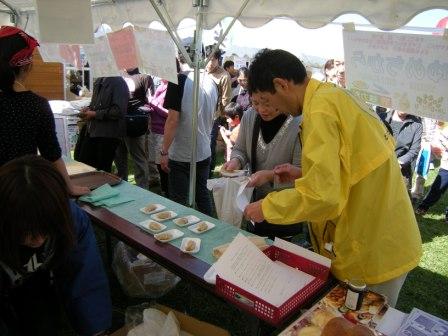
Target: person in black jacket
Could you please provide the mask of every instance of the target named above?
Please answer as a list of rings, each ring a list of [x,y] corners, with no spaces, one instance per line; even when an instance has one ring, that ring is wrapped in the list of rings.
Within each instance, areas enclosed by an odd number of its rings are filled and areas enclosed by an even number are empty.
[[[108,284],[89,218],[68,196],[68,190],[63,178],[52,164],[39,156],[32,155],[23,157],[11,161],[0,168],[0,335],[17,336],[27,335],[40,336],[49,336],[58,335],[57,317],[60,316],[61,307],[64,307],[65,314],[78,335],[83,336],[102,335],[111,325],[111,305]]]
[[[402,174],[405,179],[405,181],[409,191],[410,190],[412,181],[412,176],[416,160],[420,149],[423,129],[420,117],[408,114],[405,112],[397,110],[390,110],[392,111],[378,113],[381,118],[389,125],[395,140],[396,140],[396,145],[395,152],[400,165]]]

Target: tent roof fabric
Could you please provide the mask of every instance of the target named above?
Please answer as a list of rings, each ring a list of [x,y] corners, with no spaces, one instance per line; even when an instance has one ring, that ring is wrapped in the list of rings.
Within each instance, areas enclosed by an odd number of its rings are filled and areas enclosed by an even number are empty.
[[[240,18],[240,22],[248,27],[259,27],[276,17],[289,17],[305,28],[318,28],[326,25],[342,14],[355,13],[362,15],[375,26],[383,30],[392,30],[403,26],[416,15],[423,11],[436,8],[448,9],[448,0],[442,0],[301,0],[251,0]],[[95,5],[93,11],[94,26],[104,23],[109,24],[114,30],[122,28],[123,23],[130,21],[135,25],[146,26],[152,21],[159,20],[153,8],[148,0],[97,0],[91,2]],[[223,18],[233,16],[238,12],[243,0],[209,0],[204,28],[211,29]],[[162,0],[171,16],[176,27],[185,18],[195,18],[196,8],[192,8],[192,0]],[[5,0],[11,5],[22,15],[18,26],[23,26],[27,20],[27,15],[29,13],[27,31],[37,31],[33,0]],[[0,18],[0,23],[5,22],[5,17]]]

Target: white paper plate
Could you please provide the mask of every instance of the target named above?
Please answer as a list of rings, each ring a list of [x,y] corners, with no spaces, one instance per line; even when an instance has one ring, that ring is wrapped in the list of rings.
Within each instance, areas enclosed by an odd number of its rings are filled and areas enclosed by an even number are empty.
[[[143,229],[152,233],[158,233],[166,229],[166,225],[160,223],[156,221],[149,219],[151,220],[146,220],[139,223],[137,224]],[[151,223],[155,223],[159,225],[160,227],[160,229],[155,230],[151,229],[150,225]]]
[[[162,222],[168,220],[169,220],[176,217],[178,215],[175,212],[171,211],[162,211],[164,212],[159,212],[151,215],[151,218],[155,220],[156,221]],[[170,213],[168,214],[170,215],[166,218],[161,218],[159,217],[160,215],[165,213],[166,212]]]
[[[223,177],[235,177],[244,176],[246,174],[246,170],[235,170],[231,172],[223,170],[221,170],[220,173]]]
[[[187,215],[189,216],[185,216],[174,219],[173,222],[177,225],[181,227],[191,225],[196,223],[200,221],[201,220],[197,217],[192,215]],[[184,224],[180,223],[179,224],[179,220],[183,219],[183,218],[187,219],[188,222]]]
[[[184,234],[183,232],[177,229],[172,229],[154,235],[154,238],[161,242],[165,243],[183,236]],[[171,234],[171,238],[164,240],[162,240],[160,239],[161,235],[165,235],[163,234]]]
[[[181,249],[182,252],[191,254],[196,253],[200,250],[201,240],[200,238],[192,238],[186,237],[188,238],[183,238],[180,249]],[[190,251],[188,251],[185,249],[187,244],[189,241],[194,241],[196,245],[194,250]]]
[[[166,207],[160,204],[152,204],[152,205],[155,205],[156,207],[156,209],[151,211],[148,211],[145,209],[146,207],[141,208],[140,211],[144,213],[149,215],[150,214],[151,214],[164,210]],[[149,205],[148,203],[148,206],[151,205],[150,203]]]
[[[211,223],[207,221],[202,221],[200,222],[195,224],[188,227],[189,230],[197,234],[201,234],[210,230],[215,227],[215,224]],[[203,222],[205,222],[207,224],[208,228],[206,230],[202,231],[199,231],[197,230],[198,226]]]

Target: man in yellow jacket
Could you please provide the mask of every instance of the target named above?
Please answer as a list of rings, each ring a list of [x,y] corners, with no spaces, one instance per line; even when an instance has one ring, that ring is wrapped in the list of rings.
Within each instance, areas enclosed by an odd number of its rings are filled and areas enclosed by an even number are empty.
[[[269,105],[292,115],[303,115],[301,138],[302,144],[302,171],[289,165],[280,166],[275,171],[280,181],[295,180],[295,188],[270,193],[266,198],[246,206],[245,217],[256,222],[266,220],[271,223],[286,224],[309,221],[311,237],[315,251],[332,259],[332,273],[338,280],[362,280],[373,290],[387,295],[391,304],[395,305],[400,290],[408,272],[418,265],[422,253],[420,233],[394,151],[394,140],[375,113],[345,90],[329,83],[323,83],[307,77],[305,67],[295,56],[285,51],[265,49],[259,52],[250,67],[249,80],[249,90],[254,108],[260,105]]]

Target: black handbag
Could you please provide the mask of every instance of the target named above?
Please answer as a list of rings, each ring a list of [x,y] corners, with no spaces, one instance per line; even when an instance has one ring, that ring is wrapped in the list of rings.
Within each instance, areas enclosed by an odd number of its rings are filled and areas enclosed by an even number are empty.
[[[132,110],[128,110],[126,117],[125,115],[126,125],[126,131],[128,137],[138,137],[143,135],[147,132],[150,114],[150,108],[148,107],[142,106]]]

